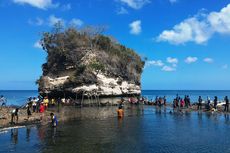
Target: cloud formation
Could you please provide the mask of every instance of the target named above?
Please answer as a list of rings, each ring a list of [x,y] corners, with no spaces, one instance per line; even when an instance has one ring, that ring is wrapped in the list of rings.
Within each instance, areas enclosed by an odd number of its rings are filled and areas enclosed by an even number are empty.
[[[41,9],[45,9],[43,10],[54,7],[58,7],[59,4],[55,4],[51,1],[53,0],[13,0],[14,3],[19,4],[26,5],[24,4],[30,5],[37,8]]]
[[[42,49],[41,42],[40,41],[36,41],[34,44],[34,48]]]
[[[145,5],[149,3],[151,3],[151,1],[149,0],[118,0],[121,2],[124,4],[125,4],[130,7],[134,9],[140,9]]]
[[[75,27],[80,27],[84,24],[82,20],[74,18],[70,21],[70,25],[77,26]]]
[[[117,14],[121,15],[122,14],[128,14],[127,8],[126,10],[124,7],[120,7],[117,11]]]
[[[178,63],[178,59],[176,58],[168,57],[167,60],[168,63],[173,64],[177,64]]]
[[[57,17],[54,15],[50,15],[48,19],[48,22],[49,26],[53,26],[58,23],[60,22],[62,25],[65,25],[65,20],[61,18]]]
[[[170,3],[175,3],[179,0],[169,0]]]
[[[66,4],[64,4],[61,8],[62,11],[67,11],[72,9],[72,7],[70,3]]]
[[[185,63],[189,64],[194,63],[199,59],[196,57],[192,57],[190,56],[185,59]]]
[[[28,23],[32,25],[40,26],[44,24],[44,20],[41,18],[37,17],[37,18],[33,20],[31,19],[29,19]]]
[[[161,70],[164,71],[169,72],[176,71],[175,67],[168,66],[164,65],[166,66],[163,66]]]
[[[135,20],[137,21],[133,21],[133,22],[129,24],[129,26],[131,29],[130,28],[130,33],[136,35],[140,34],[142,30],[141,25],[141,21],[139,20]]]
[[[147,61],[146,64],[146,66],[156,66],[160,67],[164,66],[164,63],[160,60],[150,60],[152,61]]]
[[[222,69],[228,69],[228,64],[226,64],[222,66]]]
[[[53,27],[53,26],[59,22],[64,26],[69,25],[79,27],[81,27],[84,23],[83,21],[77,18],[73,18],[69,21],[66,20],[60,17],[58,17],[54,15],[50,15],[47,19],[43,19],[38,17],[33,20],[31,19],[27,22],[31,25],[41,26],[44,25]]]
[[[186,19],[172,28],[172,30],[165,30],[157,37],[157,41],[170,42],[168,43],[175,44],[183,44],[189,42],[194,42],[197,44],[203,44],[207,42],[215,33],[222,34],[230,34],[230,4],[227,5],[227,6],[223,8],[218,12],[212,12],[208,14],[202,13],[196,15],[190,18]]]
[[[215,61],[211,58],[207,57],[208,58],[204,58],[203,61],[207,63],[211,63],[210,64],[214,62]]]
[[[154,66],[159,67],[160,67],[162,71],[171,72],[176,71],[177,64],[175,64],[179,61],[175,62],[177,61],[173,58],[170,59],[171,58],[169,58],[166,60],[171,59],[170,60],[171,63],[169,63],[173,65],[170,66],[168,65],[164,65],[166,64],[160,60],[155,60],[147,61],[146,63],[146,67]]]

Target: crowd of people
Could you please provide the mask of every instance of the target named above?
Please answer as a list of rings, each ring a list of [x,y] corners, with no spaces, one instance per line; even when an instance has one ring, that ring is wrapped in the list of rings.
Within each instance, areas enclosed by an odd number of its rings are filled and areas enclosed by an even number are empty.
[[[60,104],[63,104],[67,102],[67,100],[65,99],[60,99],[62,98],[57,99],[57,100],[53,98],[49,99],[48,97],[43,97],[40,96],[36,97],[32,97],[28,98],[26,104],[23,106],[15,108],[11,111],[11,124],[13,124],[18,123],[19,113],[19,109],[24,108],[26,108],[27,116],[28,121],[29,119],[33,113],[44,113],[47,109],[47,108],[56,106],[57,104],[58,108]],[[55,114],[54,113],[50,113],[51,121],[53,127],[56,127],[57,125],[57,118]]]
[[[219,101],[217,96],[214,96],[214,98],[212,102],[210,98],[211,97],[207,97],[207,99],[205,100],[200,96],[198,97],[197,102],[193,103],[191,103],[191,99],[190,99],[189,95],[185,95],[184,98],[182,98],[178,95],[176,95],[172,102],[172,106],[174,109],[185,108],[190,108],[193,106],[197,108],[197,110],[201,110],[205,109],[207,111],[217,111],[217,108],[218,106],[223,107],[224,105],[224,110],[222,111],[229,112],[229,101],[228,96],[225,96],[223,101],[221,102]],[[143,103],[147,105],[163,106],[165,106],[167,105],[167,101],[166,96],[162,97],[159,97],[157,95],[154,101],[151,99],[150,101],[145,98],[143,98]]]

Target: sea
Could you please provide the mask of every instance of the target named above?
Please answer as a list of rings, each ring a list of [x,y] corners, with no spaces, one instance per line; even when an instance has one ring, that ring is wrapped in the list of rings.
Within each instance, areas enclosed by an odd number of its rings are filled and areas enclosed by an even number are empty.
[[[209,113],[200,111],[184,112],[178,112],[172,113],[171,108],[159,108],[154,106],[140,105],[131,105],[124,108],[125,116],[123,119],[119,119],[115,116],[110,116],[106,117],[106,112],[104,118],[88,118],[84,119],[80,118],[73,119],[69,121],[59,122],[56,128],[46,125],[30,125],[30,126],[5,129],[0,129],[0,153],[26,153],[30,152],[37,153],[119,153],[204,153],[230,153],[230,117],[229,113],[216,113],[218,112]],[[166,96],[172,100],[177,94],[181,96],[188,95],[195,100],[201,95],[204,98],[208,96],[212,97],[217,96],[220,98],[230,95],[230,91],[167,91],[145,90],[141,93],[148,98],[155,98],[155,96]],[[4,95],[8,100],[9,104],[20,105],[24,103],[28,97],[37,96],[38,91],[0,91],[0,95]],[[96,114],[100,111],[112,111],[116,114],[116,107],[110,106],[105,107],[96,107],[92,113]],[[80,111],[81,108],[76,108],[76,111]]]
[[[185,95],[189,95],[191,100],[191,102],[197,102],[199,96],[202,96],[203,100],[206,100],[208,96],[209,97],[214,100],[214,96],[217,96],[219,100],[219,101],[223,101],[223,100],[225,96],[229,96],[230,98],[230,90],[142,90],[142,96],[146,97],[149,100],[153,100],[157,97],[155,96],[161,97],[166,96],[168,104],[169,103],[171,103],[176,96],[177,94],[181,97],[183,98]],[[36,90],[0,90],[0,95],[3,95],[7,100],[7,105],[14,105],[19,106],[24,105],[29,97],[37,97],[38,95],[38,91]]]

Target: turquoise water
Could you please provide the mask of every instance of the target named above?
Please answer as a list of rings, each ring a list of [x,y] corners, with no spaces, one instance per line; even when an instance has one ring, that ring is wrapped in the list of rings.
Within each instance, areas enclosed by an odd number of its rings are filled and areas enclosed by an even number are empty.
[[[124,119],[119,120],[115,117],[99,119],[77,119],[66,122],[61,122],[57,128],[52,128],[48,126],[43,126],[39,125],[25,128],[10,130],[5,133],[0,134],[0,152],[6,153],[11,152],[24,153],[28,152],[39,153],[93,153],[122,153],[194,153],[230,153],[230,119],[229,114],[212,114],[197,112],[178,114],[170,114],[169,110],[157,109],[153,106],[140,106],[131,108],[126,107],[125,115]]]
[[[215,96],[218,96],[219,100],[223,100],[225,95],[230,97],[230,91],[228,90],[144,90],[143,89],[142,94],[150,100],[152,99],[154,100],[156,96],[166,96],[168,101],[168,102],[172,102],[173,98],[175,98],[176,94],[177,94],[182,97],[184,97],[184,95],[189,95],[191,99],[192,102],[196,102],[198,98],[198,96],[202,96],[203,99],[206,99],[207,97],[208,96],[212,98]],[[38,96],[38,91],[34,90],[25,90],[27,91],[21,90],[22,91],[18,90],[14,91],[15,90],[7,91],[0,90],[0,95],[3,95],[7,98],[8,102],[7,104],[10,105],[24,105],[28,97],[31,97]]]

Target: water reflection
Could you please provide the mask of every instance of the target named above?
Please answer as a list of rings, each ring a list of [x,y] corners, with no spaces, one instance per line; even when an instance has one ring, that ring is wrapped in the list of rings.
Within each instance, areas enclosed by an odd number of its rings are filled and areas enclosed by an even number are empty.
[[[177,110],[173,111],[164,107],[160,108],[140,106],[130,106],[125,108],[125,117],[123,118],[111,117],[111,113],[109,111],[113,110],[116,115],[116,108],[102,108],[109,117],[105,118],[86,119],[78,118],[71,121],[61,122],[56,129],[49,126],[38,125],[36,128],[28,127],[24,129],[13,129],[3,137],[0,136],[0,141],[5,143],[5,145],[0,145],[0,152],[6,152],[9,146],[8,143],[13,144],[12,152],[26,152],[25,148],[29,150],[29,152],[55,153],[72,152],[96,153],[107,152],[120,152],[125,153],[131,152],[135,153],[146,152],[176,152],[207,152],[220,153],[229,152],[229,148],[230,142],[229,135],[230,125],[229,114],[224,114],[200,112],[192,112],[184,110]],[[106,116],[101,114],[102,109],[98,108],[97,109],[88,111],[98,116]],[[81,111],[81,115],[85,115],[85,113]],[[19,135],[21,137],[26,139],[19,139]],[[11,138],[9,142],[9,137]]]
[[[15,129],[11,129],[11,143],[15,145],[18,143],[18,130],[16,127]]]
[[[27,127],[26,128],[26,141],[29,142],[30,141],[30,137],[31,127],[29,126]]]

